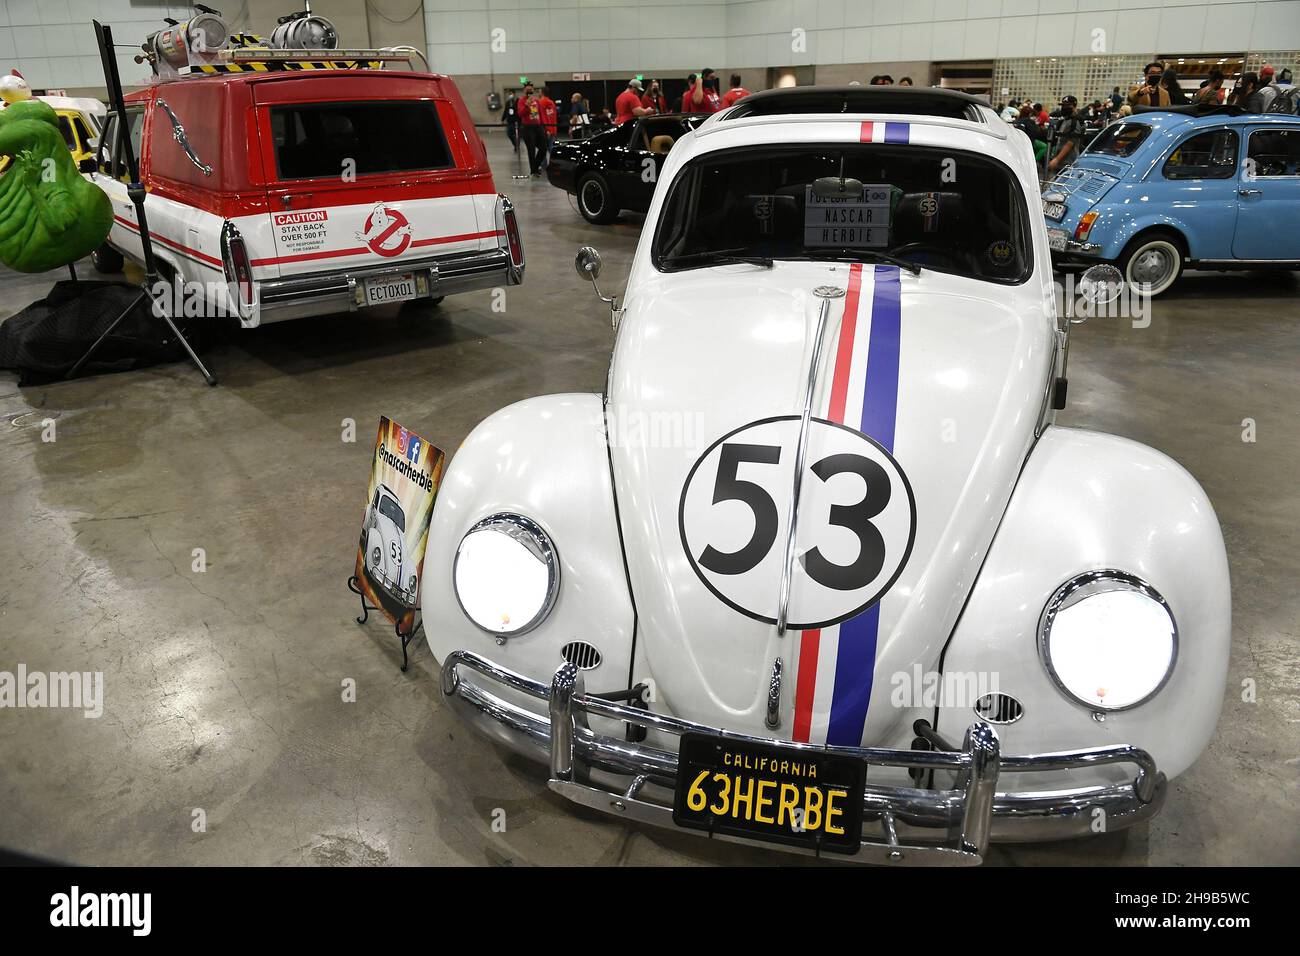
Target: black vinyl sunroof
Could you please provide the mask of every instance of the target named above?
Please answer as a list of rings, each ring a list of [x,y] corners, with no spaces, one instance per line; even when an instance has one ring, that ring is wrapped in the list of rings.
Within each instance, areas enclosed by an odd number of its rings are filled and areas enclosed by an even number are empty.
[[[958,91],[926,88],[848,86],[844,87],[813,87],[771,90],[753,94],[739,101],[728,114],[728,119],[756,116],[825,113],[882,113],[936,116],[982,122],[979,106],[986,105],[978,98]]]

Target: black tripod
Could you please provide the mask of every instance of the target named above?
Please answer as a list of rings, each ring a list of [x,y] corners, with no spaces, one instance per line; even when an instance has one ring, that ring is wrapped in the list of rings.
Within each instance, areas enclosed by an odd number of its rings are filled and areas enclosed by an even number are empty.
[[[68,372],[64,378],[73,378],[98,348],[127,316],[143,302],[149,301],[151,315],[162,318],[210,386],[215,386],[217,381],[200,359],[185,336],[175,324],[167,309],[154,301],[153,291],[159,279],[144,204],[146,191],[140,180],[138,165],[126,127],[127,119],[120,77],[113,49],[111,28],[95,20],[94,25],[111,105],[117,116],[114,135],[117,139],[115,155],[120,154],[124,157],[129,178],[127,193],[136,210],[145,269],[145,278],[141,292],[105,330]]]

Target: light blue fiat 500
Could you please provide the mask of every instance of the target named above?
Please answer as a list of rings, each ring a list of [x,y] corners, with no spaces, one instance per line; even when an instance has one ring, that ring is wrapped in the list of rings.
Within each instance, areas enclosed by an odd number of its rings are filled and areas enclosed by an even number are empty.
[[[1042,198],[1053,256],[1059,263],[1114,263],[1133,287],[1155,296],[1169,289],[1185,269],[1300,269],[1300,115],[1243,113],[1235,108],[1221,108],[1199,116],[1177,110],[1141,112],[1102,131],[1074,164],[1046,186]]]

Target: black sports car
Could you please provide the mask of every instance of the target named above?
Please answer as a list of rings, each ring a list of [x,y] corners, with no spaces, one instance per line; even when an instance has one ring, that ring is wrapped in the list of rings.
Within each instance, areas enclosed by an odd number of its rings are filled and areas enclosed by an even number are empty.
[[[552,184],[576,196],[579,211],[590,223],[611,224],[623,209],[643,212],[647,210],[666,157],[675,142],[707,119],[707,114],[668,114],[631,120],[583,140],[557,142],[552,149],[546,176]]]

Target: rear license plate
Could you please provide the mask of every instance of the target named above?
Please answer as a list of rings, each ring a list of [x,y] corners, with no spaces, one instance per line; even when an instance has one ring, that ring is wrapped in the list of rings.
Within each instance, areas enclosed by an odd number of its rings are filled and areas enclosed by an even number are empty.
[[[1066,248],[1067,234],[1064,230],[1048,229],[1049,241],[1049,250],[1063,252]]]
[[[821,751],[806,751],[780,745],[738,743],[703,734],[684,734],[681,741],[673,817],[678,826],[851,855],[860,849],[866,766],[862,760]]]
[[[1044,202],[1043,207],[1044,215],[1052,220],[1059,221],[1064,218],[1066,211],[1066,207],[1064,203],[1056,202]]]
[[[411,300],[420,296],[414,275],[410,274],[394,275],[365,280],[365,306],[381,305]]]

